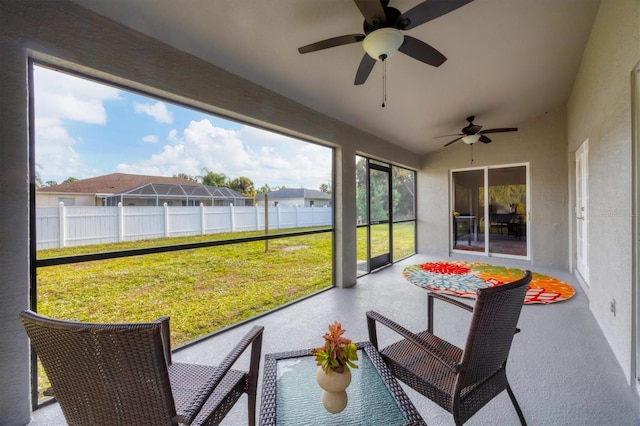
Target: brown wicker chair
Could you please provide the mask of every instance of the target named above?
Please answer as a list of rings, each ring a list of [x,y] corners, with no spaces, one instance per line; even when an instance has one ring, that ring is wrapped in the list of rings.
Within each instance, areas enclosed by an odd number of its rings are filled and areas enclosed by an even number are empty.
[[[255,425],[256,392],[262,340],[263,327],[254,326],[228,354],[218,366],[172,363],[169,336],[169,317],[164,317],[150,323],[118,324],[101,324],[66,321],[44,317],[31,311],[24,311],[19,315],[51,383],[54,395],[61,407],[67,422],[72,425],[115,425],[134,424],[139,425],[218,424],[244,392],[248,394],[248,424]],[[231,369],[232,365],[251,344],[251,358],[248,372]]]
[[[478,290],[475,308],[440,294],[429,292],[428,297],[428,330],[415,334],[378,313],[370,311],[366,314],[370,341],[378,349],[376,322],[380,323],[401,335],[403,339],[381,350],[382,357],[396,377],[452,414],[457,425],[463,424],[493,398],[506,389],[522,424],[526,426],[526,421],[508,382],[506,374],[506,363],[514,335],[521,330],[516,328],[532,272],[526,271],[524,277],[512,283]],[[473,313],[464,350],[438,337],[433,334],[433,299],[443,300]]]

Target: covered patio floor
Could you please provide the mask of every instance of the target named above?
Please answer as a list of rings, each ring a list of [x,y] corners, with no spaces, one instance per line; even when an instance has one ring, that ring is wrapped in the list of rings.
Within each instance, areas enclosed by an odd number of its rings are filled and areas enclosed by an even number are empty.
[[[577,291],[571,300],[549,305],[524,305],[519,325],[522,330],[515,338],[508,365],[508,377],[529,425],[640,425],[640,406],[638,397],[629,385],[602,332],[588,308],[588,300],[576,279],[569,272],[529,266],[534,271],[554,276],[571,284]],[[335,288],[284,308],[176,352],[174,361],[215,363],[223,357],[227,348],[254,324],[264,325],[263,354],[319,346],[327,325],[336,319],[347,329],[346,336],[356,341],[367,340],[365,312],[374,309],[415,331],[423,329],[426,323],[427,292],[407,282],[402,276],[403,267],[428,261],[453,260],[416,255],[381,271],[360,278],[357,285],[350,289]],[[464,342],[469,314],[436,301],[436,332],[460,345]],[[507,395],[504,391],[470,420],[469,425],[501,425],[518,424],[518,419]],[[438,406],[403,385],[428,425],[453,425],[453,418]],[[64,425],[64,419],[58,406],[52,405],[34,412],[31,425]],[[223,425],[246,425],[246,395],[227,416]],[[459,255],[452,259],[476,261],[527,268],[526,264],[503,259],[470,257]],[[390,342],[396,337],[379,329],[379,338],[383,345]],[[258,405],[261,396],[259,383]]]

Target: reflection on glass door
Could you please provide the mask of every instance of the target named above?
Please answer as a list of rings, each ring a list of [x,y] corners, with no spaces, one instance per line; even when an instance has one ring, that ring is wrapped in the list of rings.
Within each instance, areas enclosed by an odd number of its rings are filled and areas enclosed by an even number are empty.
[[[488,185],[489,219],[488,232],[490,253],[519,256],[527,256],[527,207],[526,166],[517,166],[515,167],[493,168],[488,170]]]
[[[369,201],[369,225],[370,246],[369,260],[371,271],[387,265],[391,264],[391,227],[390,208],[390,180],[391,175],[389,166],[377,164],[370,159],[369,166],[369,192],[370,196]]]
[[[475,252],[486,255],[528,257],[527,230],[527,165],[518,166],[482,168],[471,170],[452,172],[452,249]]]
[[[481,196],[481,190],[484,185],[484,173],[482,169],[457,172],[452,173],[453,183],[453,205],[454,209],[452,217],[453,230],[452,235],[452,248],[460,250],[485,252],[484,239],[480,226],[483,221],[484,213],[484,200]]]

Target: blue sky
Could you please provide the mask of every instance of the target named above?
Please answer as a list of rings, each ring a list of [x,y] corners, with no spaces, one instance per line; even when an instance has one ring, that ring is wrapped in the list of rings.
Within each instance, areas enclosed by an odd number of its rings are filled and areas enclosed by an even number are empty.
[[[331,149],[237,123],[154,99],[93,82],[41,67],[35,67],[34,76],[35,93],[36,171],[42,182],[53,181],[60,183],[69,177],[80,179],[112,173],[126,173],[165,176],[183,173],[193,176],[201,176],[205,168],[233,179],[242,176],[249,177],[258,189],[262,185],[317,189],[324,183],[329,185],[331,177]]]

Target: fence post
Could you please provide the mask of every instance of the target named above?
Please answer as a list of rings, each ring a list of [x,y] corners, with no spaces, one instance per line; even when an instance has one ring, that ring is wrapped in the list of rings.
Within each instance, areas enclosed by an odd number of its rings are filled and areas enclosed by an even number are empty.
[[[58,232],[59,234],[59,248],[61,248],[65,247],[65,237],[64,233],[65,223],[65,216],[64,203],[60,201],[59,206],[59,222],[58,220],[59,228]]]
[[[276,224],[275,228],[277,229],[281,229],[281,211],[279,203],[276,207]]]
[[[235,214],[234,207],[233,203],[230,203],[229,208],[231,228],[231,232],[235,232]]]
[[[118,206],[117,204],[118,210],[118,241],[120,242],[124,241],[124,209],[122,203],[123,202],[118,202]]]
[[[164,219],[164,235],[165,237],[169,237],[169,210],[167,202],[163,203],[164,213],[163,215]]]
[[[201,231],[201,235],[205,235],[206,234],[205,221],[205,208],[204,203],[200,203],[200,221]]]

